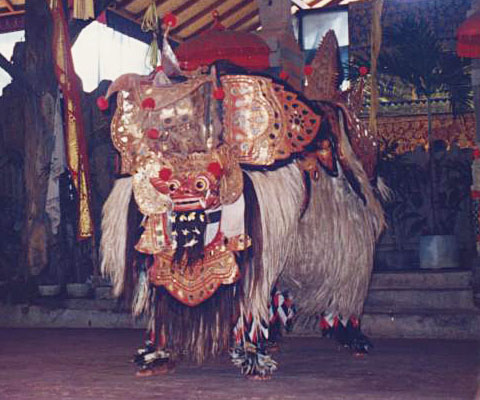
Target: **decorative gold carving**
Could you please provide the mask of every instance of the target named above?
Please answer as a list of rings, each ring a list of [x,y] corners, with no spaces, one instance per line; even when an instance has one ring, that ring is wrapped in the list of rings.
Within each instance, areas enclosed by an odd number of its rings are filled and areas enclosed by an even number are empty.
[[[149,254],[156,254],[166,249],[165,233],[166,231],[166,214],[157,215],[159,214],[145,218],[147,219],[142,224],[144,231],[135,247],[136,250],[142,253]]]
[[[185,155],[195,152],[206,151],[219,145],[220,141],[221,128],[220,123],[215,123],[217,118],[215,106],[211,96],[212,78],[208,76],[199,76],[181,83],[159,86],[155,86],[153,81],[136,80],[129,83],[128,91],[120,91],[117,98],[117,109],[112,122],[112,139],[115,146],[122,156],[122,173],[134,174],[138,166],[153,156],[167,153]]]
[[[153,98],[155,101],[154,111],[159,111],[165,109],[181,100],[186,98],[204,84],[212,81],[212,77],[209,75],[198,75],[193,79],[189,79],[183,82],[167,85],[155,86],[152,81],[148,83],[142,82],[134,87],[133,93],[135,96],[136,102],[140,104],[144,100],[147,98]]]
[[[213,150],[209,153],[193,153],[185,157],[170,156],[166,159],[148,160],[147,165],[151,163],[156,167],[144,168],[153,171],[157,171],[156,175],[149,174],[151,188],[160,195],[163,195],[162,199],[154,196],[150,189],[141,191],[146,196],[140,201],[152,208],[156,206],[161,210],[161,201],[166,197],[174,203],[174,207],[178,207],[183,200],[197,200],[199,208],[208,209],[215,208],[220,204],[232,204],[243,194],[243,175],[235,153],[228,146],[221,146],[217,149]],[[166,167],[170,170],[168,179],[162,178],[157,172]],[[198,179],[205,179],[208,184],[203,187],[197,187]],[[211,171],[212,164],[218,171]]]
[[[380,117],[378,120],[378,127],[380,147],[383,152],[388,148],[397,154],[401,154],[415,150],[419,146],[428,147],[428,120],[426,115],[418,116],[388,117]],[[450,114],[436,115],[432,116],[432,135],[433,141],[439,140],[443,141],[449,146],[455,143],[461,148],[473,148],[475,135],[475,118],[473,113],[455,118]]]
[[[320,125],[320,117],[314,113],[308,106],[298,99],[296,94],[287,91],[280,85],[274,84],[271,79],[263,77],[238,75],[238,76],[229,75],[220,78],[225,91],[224,108],[224,118],[225,142],[238,149],[240,163],[256,165],[271,165],[277,160],[282,160],[287,158],[293,153],[301,152],[314,139]]]
[[[307,153],[298,161],[298,165],[301,170],[308,173],[310,176],[310,178],[316,181],[320,175],[319,176],[320,170],[320,169],[318,161],[319,161],[315,154],[316,153]]]
[[[177,265],[173,261],[174,250],[166,251],[156,254],[153,266],[149,270],[150,281],[153,285],[160,286],[164,286],[169,293],[182,303],[188,306],[194,306],[199,304],[213,295],[220,285],[232,284],[238,280],[240,276],[239,269],[233,253],[225,248],[223,236],[205,248],[205,258],[197,262],[191,266],[187,266],[185,260]]]
[[[161,168],[165,165],[165,161],[155,160],[154,158],[150,158],[144,164],[139,166],[136,173],[133,176],[133,191],[135,199],[141,213],[147,216],[164,213],[172,208],[170,197],[155,190],[150,180],[157,177]]]
[[[282,140],[276,148],[275,155],[277,159],[284,159],[289,157],[291,153],[295,153],[303,151],[312,141],[316,136],[320,127],[321,117],[313,112],[307,105],[298,99],[295,93],[284,90],[283,86],[276,84],[273,89],[283,108],[283,125]]]
[[[229,250],[234,251],[241,251],[245,250],[251,246],[251,239],[248,235],[244,234],[242,234],[229,238],[228,239],[226,245]]]
[[[338,89],[338,79],[340,68],[338,60],[338,42],[335,34],[333,30],[329,30],[325,35],[315,53],[315,56],[311,64],[313,71],[311,75],[306,78],[308,83],[304,89],[304,93],[309,99],[319,101],[334,101],[339,99],[340,93]]]
[[[220,201],[222,205],[232,204],[243,194],[243,174],[239,164],[235,149],[225,146],[221,146],[216,152],[218,155],[218,159],[223,168],[223,173],[220,184]]]

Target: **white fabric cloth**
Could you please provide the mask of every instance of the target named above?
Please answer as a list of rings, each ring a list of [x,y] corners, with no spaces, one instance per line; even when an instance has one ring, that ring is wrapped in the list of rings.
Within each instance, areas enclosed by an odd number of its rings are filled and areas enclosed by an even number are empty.
[[[113,80],[126,73],[134,73],[145,75],[151,72],[151,68],[148,66],[147,57],[148,45],[140,41],[118,32],[109,27],[96,21],[92,21],[81,33],[72,48],[72,53],[75,70],[82,81],[84,91],[89,92],[97,88],[100,81],[105,80]]]
[[[54,118],[54,128],[53,132],[54,146],[51,157],[50,170],[47,192],[46,205],[45,210],[50,220],[52,232],[55,236],[58,232],[58,228],[60,224],[61,217],[60,200],[59,178],[66,168],[66,162],[63,127],[62,115],[60,103],[60,95],[57,95]]]
[[[84,20],[93,19],[95,18],[94,13],[94,1],[92,0],[74,0],[73,17],[73,18],[78,19]]]
[[[221,223],[221,227],[222,231],[227,238],[231,238],[245,233],[245,225],[244,221],[245,211],[245,202],[243,194],[242,194],[237,201],[231,204],[223,206],[222,213]]]
[[[205,234],[205,246],[211,243],[220,229],[227,238],[231,238],[245,233],[244,214],[245,216],[245,203],[243,193],[237,201],[229,205],[225,205],[213,210],[208,210],[207,214],[213,213],[221,210],[221,218],[220,222],[210,223],[207,226]]]
[[[217,234],[220,227],[220,222],[215,222],[217,223],[211,223],[207,224],[206,230],[205,233],[205,246],[209,245],[215,238]]]

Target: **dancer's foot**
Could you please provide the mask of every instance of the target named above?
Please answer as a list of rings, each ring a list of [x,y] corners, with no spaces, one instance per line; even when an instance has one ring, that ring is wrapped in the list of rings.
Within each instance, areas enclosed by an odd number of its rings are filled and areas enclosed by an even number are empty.
[[[148,377],[160,375],[165,375],[170,374],[175,372],[175,363],[174,363],[170,361],[155,367],[143,369],[136,372],[135,376],[138,377]]]

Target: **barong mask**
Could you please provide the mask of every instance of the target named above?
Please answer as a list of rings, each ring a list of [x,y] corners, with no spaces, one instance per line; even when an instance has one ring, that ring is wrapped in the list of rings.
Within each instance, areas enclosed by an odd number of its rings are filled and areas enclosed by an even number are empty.
[[[158,177],[150,178],[151,183],[160,194],[169,196],[173,204],[173,211],[203,210],[216,208],[221,204],[229,204],[236,200],[242,192],[242,177],[240,168],[234,157],[228,157],[228,152],[225,147],[210,153],[194,153],[185,158],[170,157],[168,164],[160,169]]]

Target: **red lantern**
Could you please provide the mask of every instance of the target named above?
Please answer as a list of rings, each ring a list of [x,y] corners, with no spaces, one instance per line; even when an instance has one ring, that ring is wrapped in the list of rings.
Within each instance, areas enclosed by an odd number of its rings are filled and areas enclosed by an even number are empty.
[[[313,67],[310,65],[305,65],[304,68],[304,73],[306,76],[310,76],[313,72]]]
[[[142,101],[141,106],[144,109],[154,109],[155,107],[155,101],[153,98],[147,97],[149,98],[146,98]]]
[[[162,168],[159,172],[159,178],[163,180],[164,181],[168,181],[172,175],[172,170],[169,168]]]
[[[154,128],[152,128],[148,130],[147,133],[148,138],[153,139],[153,140],[158,139],[160,135],[158,130]]]
[[[289,77],[289,76],[288,72],[287,72],[283,70],[279,73],[279,78],[283,80],[287,80]]]
[[[368,67],[364,66],[360,66],[359,71],[360,76],[366,76],[368,73],[369,72]]]
[[[457,31],[457,54],[462,57],[476,58],[480,58],[480,10],[472,15],[465,21],[461,24]]]
[[[109,105],[108,100],[103,96],[101,96],[97,98],[96,103],[98,108],[102,111],[103,111],[107,110]]]
[[[104,11],[97,17],[96,21],[103,24],[107,25],[107,22],[106,11]]]
[[[217,179],[220,178],[223,173],[223,169],[219,162],[213,162],[209,164],[207,168],[207,171],[213,174]]]
[[[176,26],[177,24],[177,18],[174,14],[170,13],[166,13],[163,18],[163,23],[167,26],[171,27],[172,28]]]
[[[224,92],[223,88],[219,87],[215,89],[213,93],[213,97],[217,100],[223,100],[225,96],[225,92]]]

